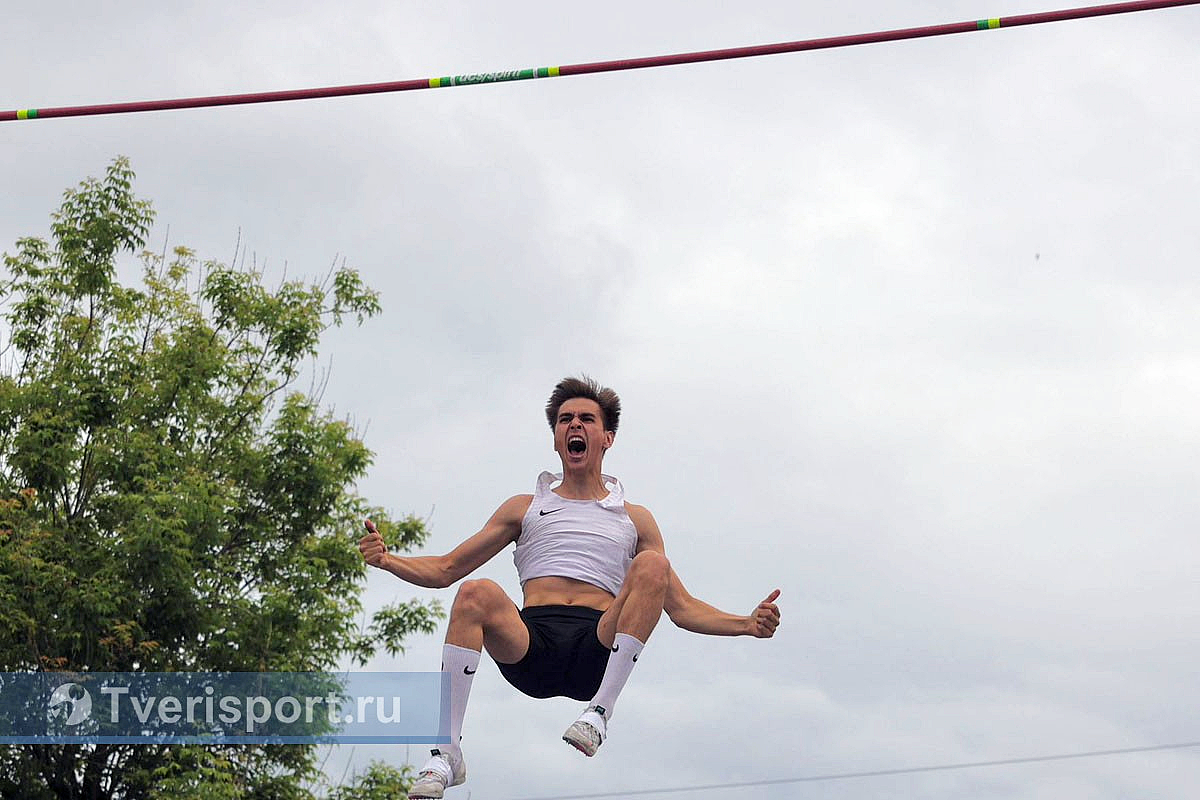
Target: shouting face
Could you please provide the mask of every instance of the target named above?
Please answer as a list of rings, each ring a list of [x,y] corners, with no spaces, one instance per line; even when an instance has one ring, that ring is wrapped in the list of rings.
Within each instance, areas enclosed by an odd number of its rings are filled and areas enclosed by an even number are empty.
[[[615,433],[605,430],[603,415],[599,405],[595,401],[584,398],[572,398],[562,403],[558,411],[554,431],[554,448],[562,460],[564,467],[578,467],[592,464],[599,465],[606,450],[613,445]]]

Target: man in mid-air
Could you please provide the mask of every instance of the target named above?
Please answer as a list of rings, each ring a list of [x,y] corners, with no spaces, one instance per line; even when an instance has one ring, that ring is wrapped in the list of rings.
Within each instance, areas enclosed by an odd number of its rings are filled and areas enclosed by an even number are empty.
[[[514,542],[514,560],[525,598],[519,610],[498,584],[489,580],[471,580],[460,585],[451,610],[441,666],[449,681],[449,744],[436,748],[408,793],[411,800],[438,800],[446,788],[465,782],[466,770],[460,745],[462,724],[473,677],[485,647],[505,678],[519,691],[536,698],[563,696],[587,702],[585,710],[563,735],[564,740],[590,757],[604,741],[616,701],[663,610],[678,627],[701,634],[771,638],[780,622],[776,589],[748,616],[729,615],[690,595],[668,563],[660,530],[647,508],[627,502],[621,482],[601,472],[604,453],[613,445],[620,417],[620,401],[615,392],[587,378],[566,378],[556,386],[545,409],[563,472],[540,474],[534,494],[517,495],[504,502],[480,531],[443,556],[402,557],[391,554],[370,519],[359,545],[366,562],[420,587],[445,588],[467,576]]]

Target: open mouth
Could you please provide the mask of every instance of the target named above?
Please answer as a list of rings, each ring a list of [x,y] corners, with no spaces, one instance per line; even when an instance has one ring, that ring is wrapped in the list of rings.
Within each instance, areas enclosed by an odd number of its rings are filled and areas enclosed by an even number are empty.
[[[582,437],[574,436],[567,440],[567,451],[572,454],[581,454],[586,452],[587,446],[585,441]]]

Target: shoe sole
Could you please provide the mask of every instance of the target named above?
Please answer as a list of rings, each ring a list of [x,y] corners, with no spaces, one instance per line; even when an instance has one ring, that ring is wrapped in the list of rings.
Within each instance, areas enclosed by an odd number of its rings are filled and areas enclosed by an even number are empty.
[[[563,735],[562,739],[587,757],[593,757],[598,751],[598,746],[593,746],[589,741],[581,741],[574,739],[567,735]]]
[[[593,750],[589,751],[589,749],[582,745],[564,736],[562,739],[587,757],[592,757],[598,750]],[[418,800],[415,797],[414,800]]]
[[[409,800],[441,800],[444,796],[444,791],[439,791],[435,793],[433,790],[426,793],[414,793],[410,792],[408,795]]]

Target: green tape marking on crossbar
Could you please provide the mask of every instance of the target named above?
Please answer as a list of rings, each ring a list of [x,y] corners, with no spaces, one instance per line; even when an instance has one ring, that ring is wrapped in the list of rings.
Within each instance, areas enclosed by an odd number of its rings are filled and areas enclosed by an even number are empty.
[[[560,76],[560,68],[556,66],[518,70],[459,75],[451,77],[430,78],[428,82],[430,88],[439,88],[455,86],[494,83]]]
[[[1001,18],[990,18],[988,19],[977,21],[977,29],[980,30],[995,29],[1001,27]]]
[[[26,110],[21,110],[17,111],[17,120],[36,119],[38,114],[37,109],[28,109]]]

